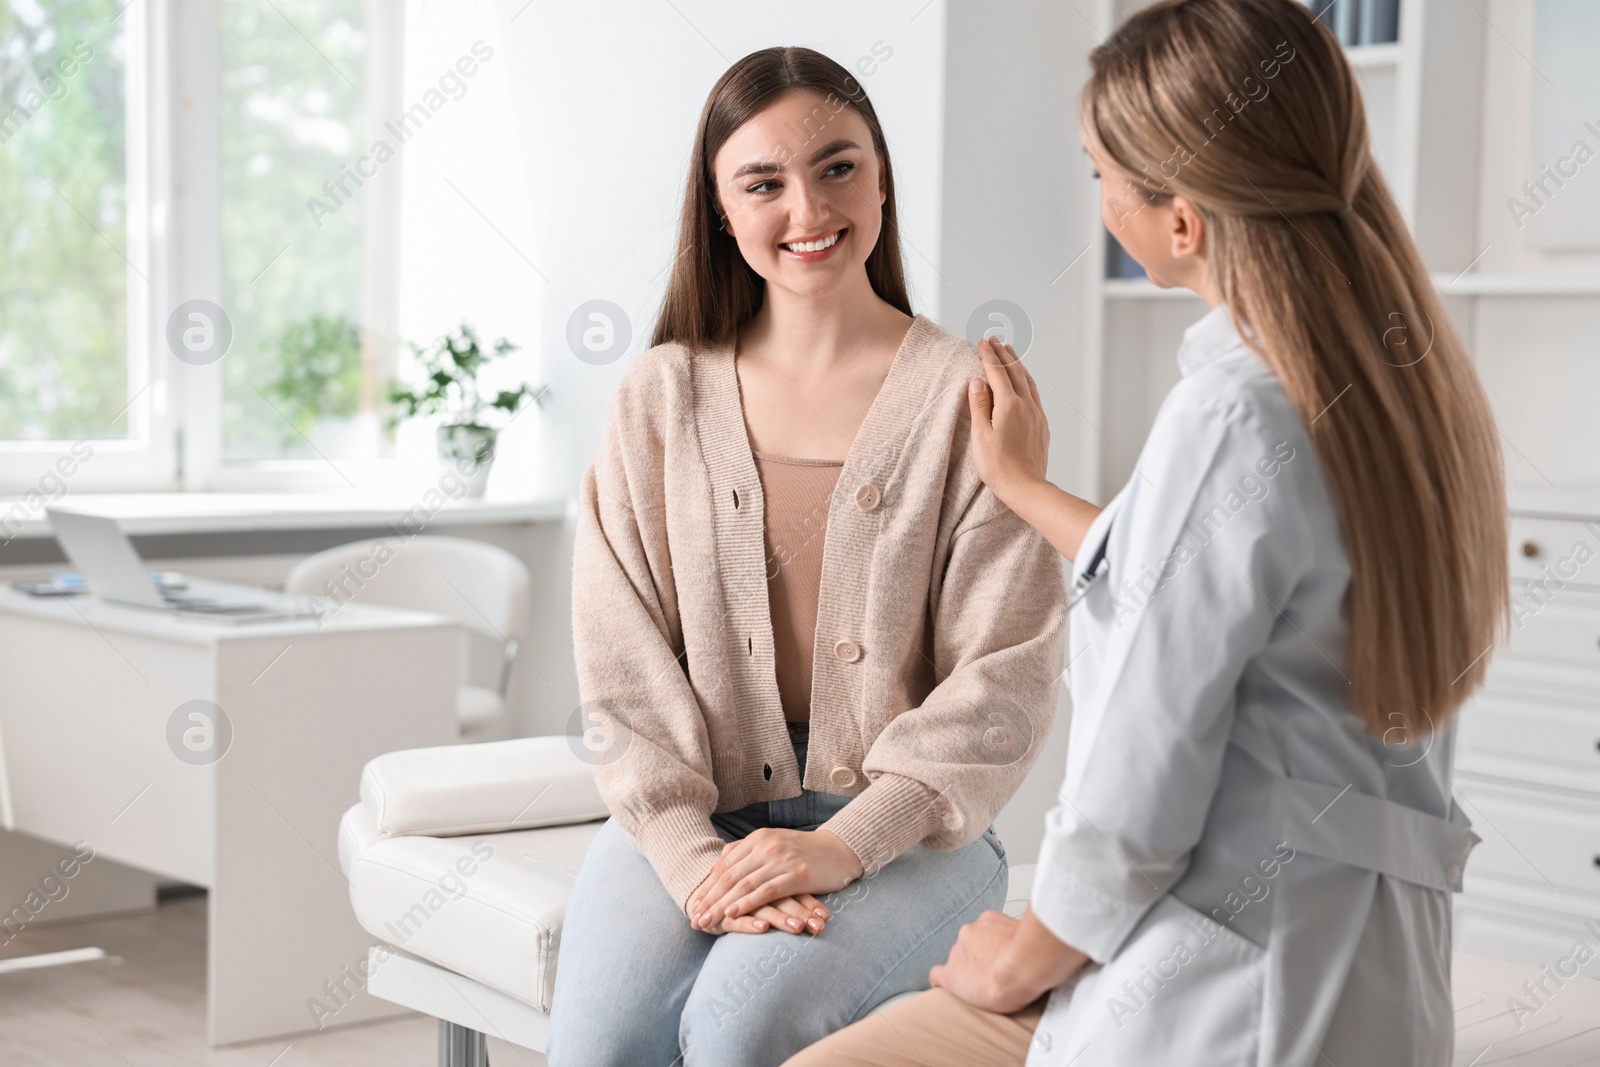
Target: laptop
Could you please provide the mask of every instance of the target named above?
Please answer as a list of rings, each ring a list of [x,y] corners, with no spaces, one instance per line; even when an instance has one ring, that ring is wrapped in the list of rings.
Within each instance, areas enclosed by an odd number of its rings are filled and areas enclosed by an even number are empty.
[[[157,582],[145,566],[131,542],[113,518],[55,507],[45,508],[54,533],[66,555],[81,574],[90,592],[101,599],[113,603],[229,622],[281,620],[315,615],[307,601],[220,583],[205,583],[205,594],[190,591],[194,583]]]

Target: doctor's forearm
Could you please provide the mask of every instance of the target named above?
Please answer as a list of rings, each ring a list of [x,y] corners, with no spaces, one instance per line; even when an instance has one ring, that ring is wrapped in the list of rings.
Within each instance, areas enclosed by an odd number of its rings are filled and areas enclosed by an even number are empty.
[[[1010,509],[1048,540],[1068,560],[1075,560],[1089,527],[1102,509],[1096,505],[1063,490],[1043,478],[998,494]]]
[[[1062,984],[1089,962],[1088,956],[1055,937],[1028,907],[999,969],[1011,981],[1024,990],[1030,1000]]]

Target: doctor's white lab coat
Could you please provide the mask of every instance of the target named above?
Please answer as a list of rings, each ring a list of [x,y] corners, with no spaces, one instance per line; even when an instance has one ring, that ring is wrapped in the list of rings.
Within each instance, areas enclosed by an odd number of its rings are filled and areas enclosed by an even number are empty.
[[[1344,662],[1349,565],[1329,489],[1305,428],[1276,377],[1243,345],[1224,306],[1187,330],[1178,358],[1183,377],[1163,405],[1129,484],[1092,525],[1074,566],[1070,672],[1074,706],[1065,784],[1050,815],[1032,893],[1032,909],[1054,934],[1095,961],[1053,995],[1030,1048],[1028,1066],[1446,1067],[1454,1047],[1450,991],[1451,901],[1476,836],[1451,799],[1452,737],[1367,733],[1351,711]],[[1337,401],[1322,417],[1339,418]]]

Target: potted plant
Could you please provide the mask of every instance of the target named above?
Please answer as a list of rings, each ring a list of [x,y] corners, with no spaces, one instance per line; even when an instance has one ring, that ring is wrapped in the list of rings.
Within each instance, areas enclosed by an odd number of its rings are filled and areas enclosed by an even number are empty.
[[[455,333],[438,337],[427,349],[413,342],[409,345],[418,360],[423,383],[415,389],[391,385],[388,400],[396,408],[390,420],[391,427],[404,419],[442,414],[444,421],[435,432],[440,461],[471,469],[467,495],[482,496],[488,480],[499,428],[487,420],[507,419],[542,393],[525,383],[512,390],[498,390],[491,399],[480,392],[477,374],[486,365],[519,348],[502,337],[485,351],[469,324],[463,323]]]

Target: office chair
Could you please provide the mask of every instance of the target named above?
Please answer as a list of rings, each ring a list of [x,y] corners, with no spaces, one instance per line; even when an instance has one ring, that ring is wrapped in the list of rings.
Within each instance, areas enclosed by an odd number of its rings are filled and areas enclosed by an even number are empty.
[[[285,580],[286,591],[293,595],[322,597],[335,603],[355,602],[432,613],[453,618],[463,627],[463,676],[458,705],[462,736],[471,741],[498,740],[512,736],[506,701],[513,670],[529,626],[530,577],[527,568],[506,550],[478,541],[442,536],[415,536],[405,541],[393,538],[347,544],[315,554],[296,565]],[[489,673],[473,671],[475,646],[495,648],[498,678],[493,687],[472,683],[474,676]]]

